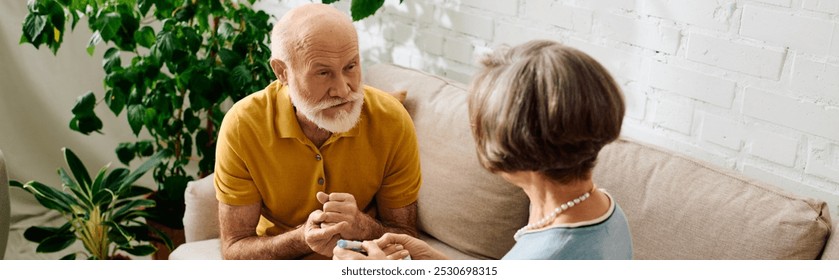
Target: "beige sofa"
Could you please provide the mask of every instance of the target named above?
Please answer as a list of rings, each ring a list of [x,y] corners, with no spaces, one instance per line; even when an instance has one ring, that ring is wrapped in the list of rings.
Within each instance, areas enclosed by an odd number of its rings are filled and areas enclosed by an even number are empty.
[[[622,138],[601,151],[594,174],[596,185],[610,192],[625,211],[631,226],[635,259],[839,259],[839,234],[830,235],[834,230],[825,202],[791,194],[769,185],[665,150]],[[415,70],[389,65],[376,65],[368,68],[365,78],[368,84],[387,91],[408,90],[408,97],[404,104],[414,120],[419,142],[423,181],[420,193],[418,218],[423,239],[455,259],[499,259],[514,245],[513,232],[526,223],[528,202],[521,191],[482,169],[477,162],[467,114],[465,85]],[[217,206],[211,179],[192,182],[187,189],[187,213],[184,219],[187,243],[176,248],[170,259],[220,259],[218,235]]]

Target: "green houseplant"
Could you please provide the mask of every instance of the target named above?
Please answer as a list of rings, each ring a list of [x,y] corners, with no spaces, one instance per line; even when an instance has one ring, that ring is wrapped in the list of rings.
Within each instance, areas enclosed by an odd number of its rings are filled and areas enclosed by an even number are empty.
[[[21,42],[37,47],[46,46],[56,55],[68,26],[72,31],[79,22],[85,22],[93,34],[86,49],[91,56],[97,47],[106,47],[102,62],[104,72],[104,95],[98,97],[91,91],[80,96],[72,109],[73,117],[69,124],[71,129],[84,134],[101,133],[103,123],[94,111],[96,106],[107,106],[115,116],[123,115],[133,133],[138,137],[137,141],[120,143],[115,149],[118,160],[127,165],[136,158],[146,157],[160,151],[167,151],[167,161],[152,170],[157,189],[150,197],[158,203],[149,212],[149,220],[172,229],[183,229],[183,193],[188,182],[213,173],[217,131],[224,114],[223,107],[265,87],[274,78],[268,63],[270,56],[270,15],[250,7],[256,1],[206,0],[29,0],[28,13],[22,25]],[[375,13],[385,0],[352,0],[351,15],[357,20]],[[327,5],[338,0],[323,0]]]
[[[60,212],[68,221],[62,226],[58,227],[32,226],[24,232],[25,239],[38,243],[37,252],[42,253],[58,252],[68,247],[77,241],[81,241],[87,252],[87,259],[115,259],[124,258],[119,251],[138,256],[153,254],[157,249],[149,242],[154,241],[164,243],[171,249],[172,244],[169,238],[154,228],[147,225],[141,218],[148,216],[147,208],[155,206],[155,202],[141,197],[152,190],[134,185],[134,183],[148,171],[159,164],[167,156],[163,151],[152,156],[134,171],[123,168],[116,168],[108,173],[108,166],[104,167],[92,178],[86,167],[70,149],[64,148],[63,152],[70,174],[62,167],[58,171],[63,187],[60,191],[37,181],[31,181],[25,184],[11,180],[11,186],[21,188],[32,194],[40,204],[47,208]],[[78,253],[72,253],[61,259],[75,259]]]

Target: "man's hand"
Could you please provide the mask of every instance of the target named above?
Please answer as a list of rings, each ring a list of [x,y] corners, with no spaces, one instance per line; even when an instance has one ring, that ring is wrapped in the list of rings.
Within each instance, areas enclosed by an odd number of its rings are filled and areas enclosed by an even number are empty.
[[[324,228],[331,228],[335,227],[344,239],[353,240],[360,240],[369,239],[370,229],[383,228],[373,218],[365,214],[359,210],[355,199],[353,195],[348,193],[334,193],[328,194],[321,192],[317,192],[317,200],[323,204],[322,223]]]
[[[315,252],[328,257],[332,256],[333,248],[337,246],[337,241],[342,238],[340,234],[342,230],[349,227],[346,222],[338,222],[331,226],[322,227],[321,224],[325,222],[324,217],[324,212],[320,210],[314,210],[309,216],[304,226],[304,236],[306,244]]]

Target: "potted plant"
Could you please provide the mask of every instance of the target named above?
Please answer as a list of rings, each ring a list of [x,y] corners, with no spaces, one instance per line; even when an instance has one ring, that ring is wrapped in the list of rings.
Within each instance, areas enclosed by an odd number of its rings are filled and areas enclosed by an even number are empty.
[[[68,24],[71,30],[80,22],[85,21],[93,34],[89,41],[87,51],[92,56],[96,47],[106,45],[103,60],[105,94],[98,97],[91,91],[79,97],[72,109],[73,117],[69,124],[71,129],[84,134],[101,131],[103,124],[94,111],[94,107],[105,104],[115,116],[123,115],[138,141],[119,143],[115,150],[118,159],[126,166],[137,157],[146,157],[160,151],[167,151],[168,161],[152,170],[157,189],[151,196],[157,205],[149,211],[149,221],[160,225],[180,243],[183,238],[183,193],[189,181],[212,174],[214,166],[217,130],[225,112],[223,107],[265,87],[274,79],[268,63],[271,54],[269,46],[271,25],[267,13],[250,8],[256,0],[240,1],[210,0],[29,0],[28,13],[22,25],[21,43],[28,43],[35,47],[46,46],[55,54],[60,47]],[[384,1],[354,0],[351,4],[352,17],[358,20],[374,13],[381,7]],[[151,139],[138,139],[145,128]],[[328,4],[338,0],[322,0]]]
[[[21,188],[34,195],[38,202],[45,207],[60,212],[68,221],[60,227],[33,226],[24,231],[24,238],[39,244],[36,251],[40,253],[48,253],[61,251],[77,241],[81,241],[86,251],[87,259],[125,259],[121,252],[137,256],[150,255],[158,249],[149,242],[156,241],[172,247],[171,239],[147,224],[141,219],[148,216],[147,208],[156,206],[154,201],[142,198],[146,194],[152,190],[133,185],[138,179],[168,156],[162,152],[155,154],[133,171],[123,168],[117,168],[109,172],[108,165],[99,170],[95,177],[91,177],[86,167],[70,149],[63,148],[64,156],[70,172],[61,167],[58,172],[63,185],[61,189],[56,189],[36,181],[31,181],[25,184],[11,180],[11,186]],[[72,253],[61,259],[76,259],[78,253]]]

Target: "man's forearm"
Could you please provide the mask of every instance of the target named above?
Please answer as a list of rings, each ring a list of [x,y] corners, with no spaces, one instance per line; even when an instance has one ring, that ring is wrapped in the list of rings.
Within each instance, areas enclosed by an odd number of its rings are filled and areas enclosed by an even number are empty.
[[[259,259],[263,260],[278,259],[296,259],[304,256],[313,253],[312,249],[306,244],[303,234],[303,228],[301,227],[277,236],[250,236],[235,241],[231,241],[230,245],[221,250],[225,259]]]
[[[364,214],[364,223],[366,224],[365,228],[367,228],[367,236],[365,236],[364,240],[370,240],[379,238],[383,235],[388,232],[393,233],[406,234],[417,238],[418,234],[417,229],[408,225],[396,224],[389,224],[383,223],[368,215]]]

